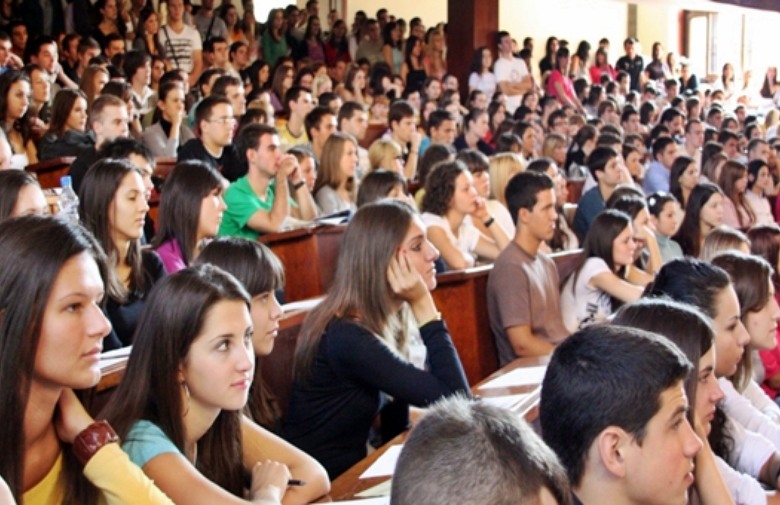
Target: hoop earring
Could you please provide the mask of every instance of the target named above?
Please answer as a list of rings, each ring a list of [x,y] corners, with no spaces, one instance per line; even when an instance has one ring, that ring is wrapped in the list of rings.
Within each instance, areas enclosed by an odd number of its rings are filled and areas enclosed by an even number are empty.
[[[190,392],[186,383],[187,382],[182,382],[181,384],[184,390],[187,401],[185,410],[183,414],[184,417],[188,414],[190,405]]]

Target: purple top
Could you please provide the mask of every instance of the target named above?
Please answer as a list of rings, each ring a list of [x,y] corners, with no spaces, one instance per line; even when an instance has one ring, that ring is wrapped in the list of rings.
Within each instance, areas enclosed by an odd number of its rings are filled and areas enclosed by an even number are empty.
[[[187,267],[180,247],[176,239],[172,239],[162,243],[156,250],[157,253],[161,259],[168,274],[173,274]]]

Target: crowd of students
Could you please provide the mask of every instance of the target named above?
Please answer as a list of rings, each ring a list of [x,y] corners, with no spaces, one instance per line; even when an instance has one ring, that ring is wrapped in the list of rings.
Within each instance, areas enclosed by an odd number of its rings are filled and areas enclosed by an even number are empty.
[[[648,65],[631,37],[613,67],[608,40],[601,40],[593,57],[587,40],[572,51],[567,42],[550,36],[536,72],[533,41],[498,31],[494,47],[478,47],[468,76],[447,72],[446,24],[426,29],[419,17],[406,21],[381,8],[373,19],[360,10],[349,27],[334,11],[321,21],[317,1],[271,11],[265,23],[254,20],[252,0],[244,0],[242,17],[230,2],[168,0],[156,10],[150,1],[74,0],[61,13],[48,2],[25,1],[0,8],[0,168],[0,209],[0,393],[6,422],[0,430],[0,475],[17,503],[307,503],[327,493],[332,480],[415,422],[393,481],[392,503],[515,503],[520,496],[546,503],[778,503],[780,459],[780,354],[778,350],[780,231],[769,197],[776,196],[780,174],[776,70],[769,69],[760,88],[736,81],[731,67],[709,88],[690,73],[688,62],[654,44]],[[492,262],[485,301],[499,362],[553,354],[541,389],[541,438],[504,411],[474,402],[455,346],[432,296],[437,273]],[[258,237],[338,212],[350,221],[341,242],[333,284],[307,317],[298,336],[289,404],[284,405],[262,380],[255,359],[271,354],[279,326],[285,269]],[[48,217],[49,203],[27,165],[60,157],[75,157],[69,172],[79,199],[79,223]],[[96,422],[83,406],[87,390],[98,384],[100,352],[132,345],[126,373]],[[579,264],[562,279],[548,253],[580,249]],[[154,163],[175,156],[175,167],[160,180]],[[160,205],[156,223],[149,220],[150,205]]]

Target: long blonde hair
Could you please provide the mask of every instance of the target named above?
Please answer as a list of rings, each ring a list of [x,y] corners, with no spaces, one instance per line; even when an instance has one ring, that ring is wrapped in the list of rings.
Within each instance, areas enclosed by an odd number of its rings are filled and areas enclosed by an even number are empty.
[[[490,197],[499,201],[502,205],[507,206],[504,192],[510,178],[517,173],[525,171],[525,166],[520,156],[515,153],[506,152],[497,154],[491,159],[489,166],[489,170],[491,185],[491,193]]]
[[[358,145],[354,137],[348,134],[341,132],[334,132],[328,139],[324,145],[321,160],[314,187],[314,194],[323,187],[328,186],[335,190],[345,183],[348,191],[353,194],[352,200],[355,201],[356,195],[356,184],[349,178],[345,181],[341,168],[341,164],[347,142],[351,142],[357,151]]]

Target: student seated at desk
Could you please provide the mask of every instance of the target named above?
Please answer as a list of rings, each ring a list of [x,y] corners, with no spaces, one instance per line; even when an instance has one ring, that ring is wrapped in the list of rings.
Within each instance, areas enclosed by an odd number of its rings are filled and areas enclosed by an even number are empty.
[[[510,241],[506,234],[487,210],[484,199],[479,196],[473,182],[472,176],[463,162],[455,161],[438,164],[426,179],[425,190],[421,208],[423,221],[427,227],[428,234],[432,243],[441,253],[443,259],[449,269],[462,269],[474,266],[476,261],[476,255],[494,261]],[[491,236],[485,236],[472,224],[472,218],[481,220]]]
[[[548,366],[541,390],[540,417],[543,439],[557,454],[567,471],[576,503],[583,505],[616,504],[649,504],[682,505],[688,503],[688,491],[693,481],[693,460],[703,446],[685,415],[689,407],[684,388],[685,380],[693,366],[678,348],[663,336],[631,328],[594,325],[578,331],[557,347]]]
[[[328,139],[324,145],[314,189],[314,193],[317,205],[324,215],[328,215],[346,210],[354,210],[355,206],[358,182],[356,175],[358,159],[357,143],[352,136],[339,132],[334,132]]]
[[[60,157],[79,156],[83,150],[94,148],[94,139],[86,133],[86,129],[88,114],[86,96],[81,90],[61,89],[54,97],[51,119],[48,130],[38,144],[38,157],[40,162]]]
[[[685,214],[679,229],[673,238],[680,246],[685,256],[699,257],[705,237],[714,228],[720,226],[723,222],[723,204],[724,196],[722,191],[717,185],[710,183],[701,183],[694,188],[685,207]]]
[[[249,313],[250,298],[235,278],[215,266],[203,265],[183,270],[162,280],[152,293],[138,326],[135,345],[128,361],[125,375],[105,409],[105,415],[115,427],[129,456],[177,504],[307,504],[329,491],[329,484],[321,466],[308,456],[261,428],[240,413],[246,404],[253,376],[255,358],[252,346],[253,323]],[[289,479],[301,480],[305,484],[288,488]],[[246,490],[249,475],[252,482]]]
[[[44,215],[49,213],[49,207],[45,197],[36,179],[29,172],[18,170],[1,170],[0,175],[0,221],[24,215]]]
[[[100,501],[109,505],[132,504],[173,504],[122,451],[109,424],[92,420],[72,390],[96,386],[100,377],[98,357],[104,339],[111,326],[99,308],[104,292],[104,276],[108,269],[105,256],[93,237],[81,227],[48,217],[24,216],[0,224],[0,307],[4,316],[0,322],[0,376],[1,414],[4,421],[0,427],[0,477],[7,483],[17,503],[72,503],[95,505]],[[0,494],[0,503],[8,503]]]
[[[500,366],[505,365],[519,356],[539,356],[549,354],[557,343],[563,340],[569,333],[563,323],[560,305],[558,272],[552,260],[539,251],[542,243],[553,236],[557,217],[555,207],[555,192],[553,180],[545,174],[530,171],[514,175],[507,184],[505,194],[510,213],[514,216],[517,227],[514,239],[499,255],[489,276],[487,287],[487,305],[491,328],[495,339]]]
[[[205,246],[205,241],[216,236],[226,207],[223,195],[226,182],[218,171],[205,162],[191,160],[176,164],[167,178],[163,187],[160,208],[158,229],[152,244],[169,274],[174,273],[190,265]]]
[[[582,258],[578,266],[566,281],[561,291],[561,305],[565,325],[570,333],[584,326],[604,321],[617,307],[616,303],[636,301],[642,294],[642,286],[638,283],[645,279],[633,279],[632,274],[635,249],[634,232],[631,219],[628,215],[620,211],[609,209],[600,213],[593,222],[583,245]]]
[[[253,338],[254,353],[258,357],[267,356],[272,352],[279,327],[282,311],[274,292],[284,287],[284,269],[278,257],[267,247],[259,242],[238,238],[222,237],[209,243],[198,258],[195,264],[210,264],[221,268],[235,277],[244,286],[251,298],[250,313],[254,329]],[[262,382],[260,367],[256,366],[253,385],[250,391],[247,409],[254,421],[272,432],[280,431],[281,410],[271,390]]]
[[[692,306],[663,299],[649,298],[623,308],[616,314],[613,324],[650,330],[665,336],[674,342],[687,356],[698,372],[690,374],[686,382],[686,394],[692,407],[689,419],[704,445],[696,458],[696,481],[692,491],[699,495],[700,503],[711,504],[750,504],[777,503],[778,498],[774,492],[766,493],[757,480],[732,468],[720,457],[714,455],[707,438],[716,433],[711,430],[716,424],[720,424],[716,408],[725,396],[715,372],[717,364],[712,327],[706,317]],[[714,462],[717,475],[710,472]]]
[[[141,241],[146,215],[149,209],[142,171],[129,161],[108,158],[98,161],[89,170],[83,180],[79,195],[79,213],[82,224],[95,236],[108,256],[111,267],[106,280],[106,312],[112,324],[112,334],[105,344],[105,350],[131,345],[134,331],[147,296],[154,284],[166,274],[162,261],[155,252],[141,247]]]
[[[285,438],[316,458],[333,479],[366,456],[366,445],[374,418],[393,398],[393,420],[384,415],[382,430],[388,439],[405,429],[408,423],[408,404],[423,407],[443,397],[459,392],[468,394],[468,386],[459,357],[430,293],[436,284],[434,262],[438,253],[427,239],[424,226],[410,205],[392,200],[386,200],[362,207],[354,216],[342,239],[334,282],[326,297],[308,316],[299,335],[290,405],[282,427]],[[416,323],[427,354],[426,367],[410,362],[411,327]]]
[[[465,398],[456,397],[438,401],[415,426],[404,443],[392,479],[391,505],[448,505],[459,503],[474,505],[514,505],[522,503],[569,505],[572,501],[566,472],[556,456],[525,421],[520,420],[516,414],[484,402],[475,402]]]
[[[358,193],[357,200],[357,204],[358,208],[368,204],[385,198],[389,198],[401,200],[414,207],[414,201],[408,193],[406,182],[401,173],[380,168],[370,172],[362,179]]]
[[[298,206],[295,216],[305,220],[310,220],[317,216],[317,211],[297,160],[293,155],[281,153],[277,129],[263,124],[249,124],[240,131],[235,143],[236,150],[249,169],[247,173],[232,184],[225,193],[226,211],[219,229],[219,236],[236,236],[254,240],[262,233],[273,233],[280,232],[284,223],[291,213],[291,195]]]

